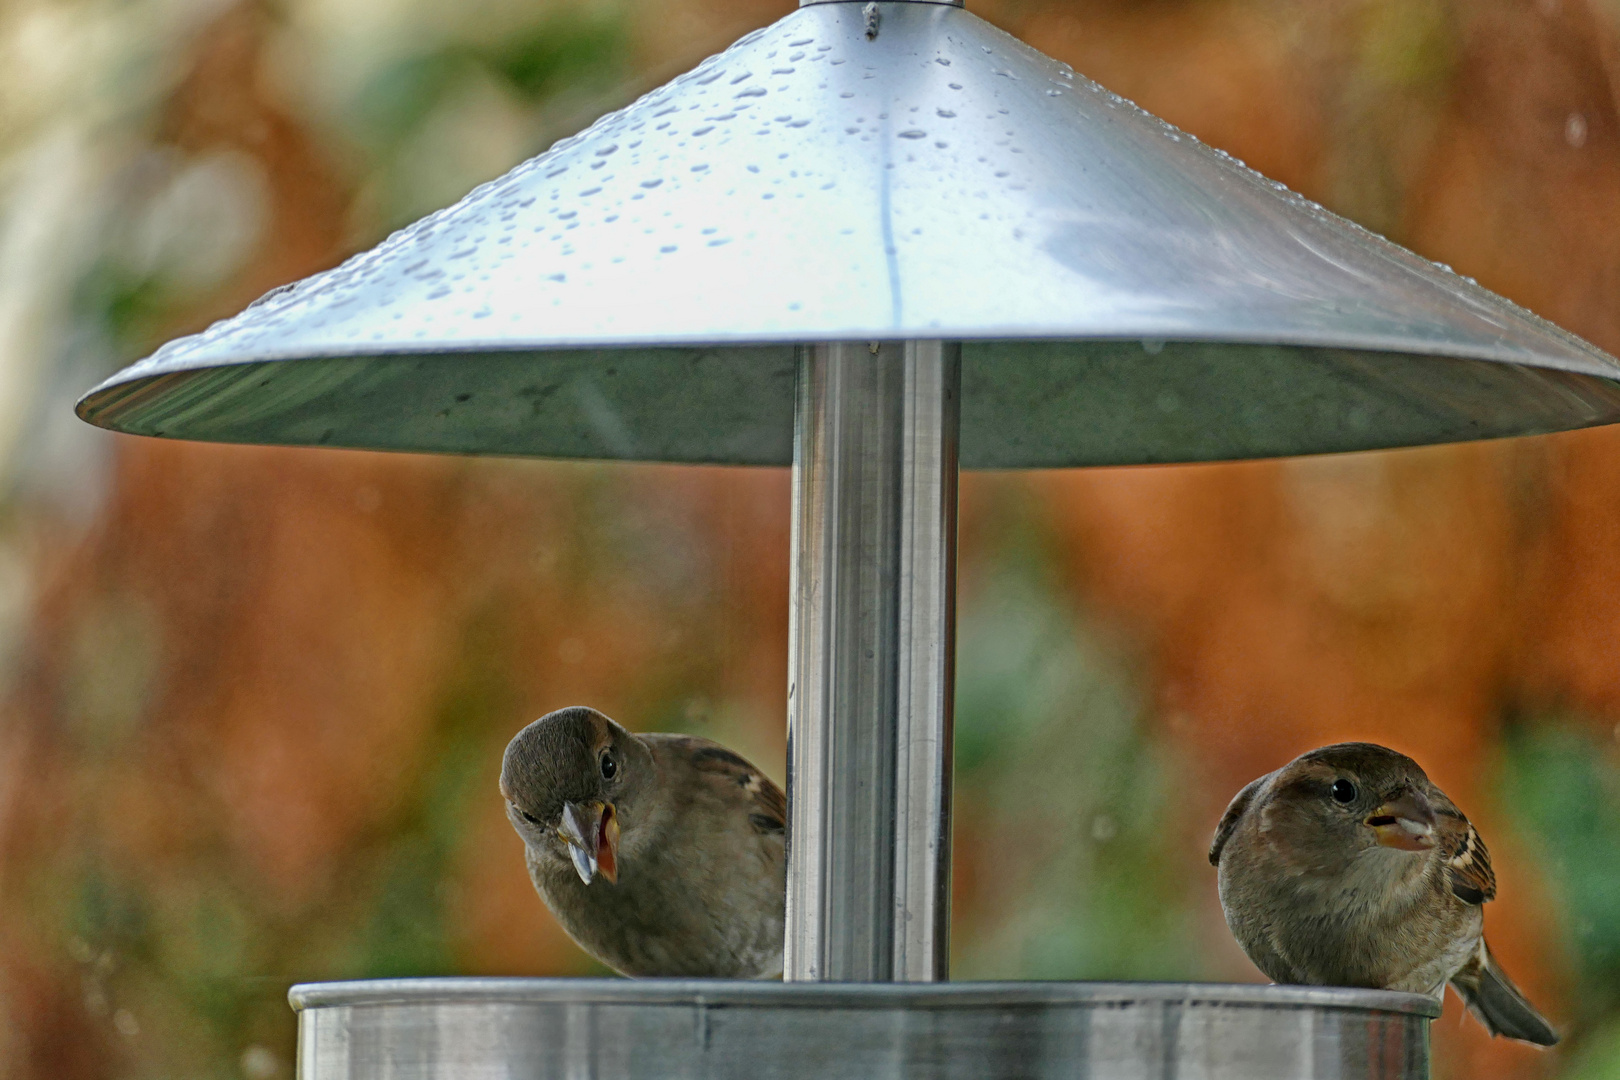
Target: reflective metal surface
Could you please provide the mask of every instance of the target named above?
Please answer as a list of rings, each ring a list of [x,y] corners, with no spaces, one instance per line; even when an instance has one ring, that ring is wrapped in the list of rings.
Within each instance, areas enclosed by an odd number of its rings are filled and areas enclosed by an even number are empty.
[[[948,978],[951,881],[952,802],[959,457],[960,349],[959,343],[915,342],[906,344],[901,467],[901,518],[897,609],[896,718],[894,962],[891,978],[897,981],[936,981]]]
[[[299,1013],[299,1080],[780,1080],[990,1080],[1001,1077],[1029,1080],[1418,1080],[1428,1078],[1428,1023],[1439,1010],[1428,998],[1387,992],[1313,988],[1172,984],[755,984],[663,981],[444,979],[313,985],[292,988],[291,998]]]
[[[874,38],[859,2],[810,4],[351,262],[260,301],[241,316],[166,347],[86,396],[80,415],[114,429],[184,438],[560,456],[785,463],[790,455],[794,344],[819,340],[964,340],[962,462],[972,468],[1210,459],[1353,449],[1555,430],[1620,419],[1616,361],[1558,328],[1284,190],[960,9],[945,4],[878,3]]]
[[[936,342],[819,345],[805,349],[799,374],[797,447],[793,475],[793,555],[790,616],[789,759],[790,829],[785,977],[791,980],[928,981],[946,978],[948,958],[951,728],[954,661],[959,345]]]

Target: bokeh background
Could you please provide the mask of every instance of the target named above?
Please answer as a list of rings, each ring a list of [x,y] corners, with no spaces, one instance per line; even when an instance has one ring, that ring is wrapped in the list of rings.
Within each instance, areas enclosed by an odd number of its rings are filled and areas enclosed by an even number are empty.
[[[686,730],[725,740],[782,778],[789,486],[783,471],[555,463],[173,444],[108,436],[72,418],[73,397],[118,365],[375,241],[787,11],[783,0],[5,0],[0,5],[0,1080],[268,1080],[293,1074],[289,982],[392,975],[595,973],[533,896],[494,784],[502,745],[521,724],[557,706],[589,702],[639,730]],[[1503,882],[1486,924],[1505,965],[1569,1034],[1553,1053],[1492,1042],[1451,1002],[1435,1029],[1438,1078],[1620,1078],[1620,430],[1507,442],[1233,465],[967,476],[963,489],[955,944],[957,977],[1258,979],[1224,930],[1204,849],[1215,818],[1239,785],[1313,745],[1349,737],[1381,740],[1414,754],[1484,829]],[[973,0],[974,11],[1298,190],[1620,353],[1620,2],[1604,0]]]

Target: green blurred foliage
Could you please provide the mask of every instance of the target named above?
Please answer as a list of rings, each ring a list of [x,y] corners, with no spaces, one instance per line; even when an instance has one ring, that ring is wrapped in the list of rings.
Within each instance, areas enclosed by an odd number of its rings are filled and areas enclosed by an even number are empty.
[[[1620,1080],[1620,1022],[1610,1022],[1602,1027],[1590,1032],[1574,1052],[1570,1066],[1560,1074],[1563,1080]]]
[[[975,849],[972,881],[960,883],[965,909],[959,930],[955,974],[961,978],[1186,979],[1199,975],[1201,955],[1194,943],[1190,904],[1170,838],[1177,835],[1174,758],[1146,726],[1147,714],[1136,666],[1076,609],[1072,592],[1058,577],[1051,540],[1040,527],[1038,507],[1026,491],[1010,488],[999,493],[995,529],[973,574],[977,584],[961,604],[956,710],[957,837]]]
[[[373,74],[360,91],[353,108],[355,132],[377,151],[387,152],[415,133],[426,118],[463,83],[481,73],[493,73],[519,97],[533,104],[560,90],[602,89],[623,75],[627,42],[621,17],[612,7],[592,7],[548,11],[534,24],[494,43],[448,42],[421,53],[397,58]]]
[[[1520,721],[1511,727],[1504,748],[1502,801],[1532,840],[1530,847],[1539,854],[1549,886],[1557,897],[1569,955],[1581,984],[1577,1001],[1583,1020],[1591,1020],[1620,1008],[1620,773],[1612,741],[1595,738],[1593,724],[1577,725],[1562,718],[1542,717],[1533,722]]]
[[[611,92],[626,76],[629,44],[623,12],[614,3],[537,9],[530,21],[486,40],[453,38],[382,63],[361,85],[345,110],[348,129],[378,166],[369,181],[376,210],[388,227],[398,227],[459,197],[472,183],[494,177],[523,157],[541,150],[548,139],[562,133],[547,116],[554,97],[589,101]]]
[[[498,609],[476,619],[464,634],[463,655],[442,694],[425,769],[410,787],[410,796],[391,831],[374,855],[376,884],[351,974],[343,977],[384,978],[438,975],[457,968],[446,901],[453,879],[455,854],[471,829],[471,816],[477,801],[488,794],[481,783],[488,775],[489,733],[501,731],[519,709],[519,694],[499,661],[503,626]]]
[[[1578,1026],[1568,1069],[1560,1074],[1568,1080],[1620,1080],[1620,1022],[1614,1018],[1620,1003],[1620,766],[1613,740],[1598,737],[1599,726],[1568,715],[1515,716],[1504,741],[1500,798],[1543,867],[1545,885],[1557,899],[1556,916],[1566,944],[1567,966],[1577,974],[1578,985],[1572,1001]]]

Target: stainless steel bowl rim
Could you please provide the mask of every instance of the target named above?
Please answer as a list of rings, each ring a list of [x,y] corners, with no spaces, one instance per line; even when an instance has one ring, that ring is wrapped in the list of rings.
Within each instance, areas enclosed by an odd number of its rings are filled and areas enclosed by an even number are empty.
[[[880,983],[777,983],[724,980],[573,978],[462,978],[408,978],[297,984],[288,991],[294,1010],[395,1005],[512,1003],[791,1008],[926,1009],[1051,1006],[1124,1006],[1149,1002],[1220,1006],[1309,1007],[1439,1017],[1441,1004],[1425,995],[1359,988],[1174,982],[953,982],[932,984]]]

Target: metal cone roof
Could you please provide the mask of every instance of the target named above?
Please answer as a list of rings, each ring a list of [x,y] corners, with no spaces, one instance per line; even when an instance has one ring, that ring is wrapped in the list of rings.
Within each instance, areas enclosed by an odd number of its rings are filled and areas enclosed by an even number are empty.
[[[962,464],[974,468],[1215,459],[1344,450],[1542,432],[1620,420],[1620,362],[1519,307],[1318,207],[1171,127],[959,8],[933,3],[880,3],[875,38],[861,3],[823,3],[805,7],[338,268],[269,294],[234,318],[171,344],[98,386],[78,406],[85,420],[121,431],[185,438],[458,452],[780,464],[791,460],[795,345],[824,340],[963,340]]]

